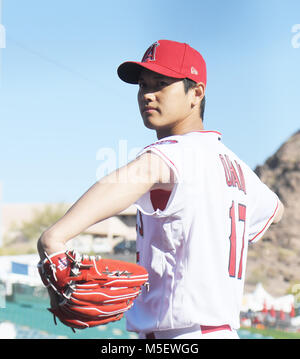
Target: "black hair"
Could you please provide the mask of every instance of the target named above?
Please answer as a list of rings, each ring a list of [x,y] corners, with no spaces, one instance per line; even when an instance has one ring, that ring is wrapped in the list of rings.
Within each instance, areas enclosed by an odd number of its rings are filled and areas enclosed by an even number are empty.
[[[191,88],[195,87],[196,83],[196,82],[190,79],[186,78],[183,79],[184,89],[185,93],[187,93]],[[204,120],[205,101],[206,102],[205,96],[204,96],[201,102],[200,107],[200,116],[202,120],[202,123]]]

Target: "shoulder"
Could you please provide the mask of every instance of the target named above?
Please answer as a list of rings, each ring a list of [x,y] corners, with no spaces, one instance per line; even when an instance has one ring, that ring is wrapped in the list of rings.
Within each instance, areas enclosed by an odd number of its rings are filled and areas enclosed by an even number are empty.
[[[160,188],[163,189],[170,189],[170,185],[173,185],[175,182],[175,178],[174,173],[171,168],[166,161],[165,161],[158,155],[155,152],[147,151],[137,157],[135,161],[136,163],[136,168],[140,171],[144,172],[147,178],[154,183],[156,189]]]

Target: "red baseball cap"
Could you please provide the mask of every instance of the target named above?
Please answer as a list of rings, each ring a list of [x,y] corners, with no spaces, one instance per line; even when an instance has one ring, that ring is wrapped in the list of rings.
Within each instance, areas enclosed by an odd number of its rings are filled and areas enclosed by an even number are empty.
[[[188,78],[198,83],[201,82],[206,85],[206,64],[201,54],[187,44],[168,40],[158,40],[148,48],[140,62],[136,62],[130,61],[122,63],[118,68],[118,76],[125,82],[133,84],[137,84],[139,79],[140,72],[144,68],[168,77],[177,78]]]

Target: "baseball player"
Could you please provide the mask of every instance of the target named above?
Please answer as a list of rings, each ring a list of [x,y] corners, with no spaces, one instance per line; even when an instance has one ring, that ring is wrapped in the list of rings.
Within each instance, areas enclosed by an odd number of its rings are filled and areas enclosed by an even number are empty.
[[[113,172],[97,182],[80,198],[60,220],[43,233],[38,243],[39,252],[53,253],[65,249],[66,242],[93,224],[118,213],[134,203],[137,208],[137,262],[148,270],[149,277],[149,289],[144,288],[132,307],[127,313],[127,330],[139,333],[140,338],[172,339],[225,338],[238,338],[237,332],[244,284],[248,243],[254,243],[260,239],[271,224],[280,221],[284,209],[280,200],[254,173],[247,165],[222,143],[221,132],[204,130],[203,122],[206,82],[206,64],[201,54],[187,44],[166,40],[159,40],[149,47],[140,62],[129,61],[121,64],[118,69],[118,75],[125,82],[138,85],[138,101],[140,113],[146,127],[156,131],[157,140],[145,147],[133,161]]]

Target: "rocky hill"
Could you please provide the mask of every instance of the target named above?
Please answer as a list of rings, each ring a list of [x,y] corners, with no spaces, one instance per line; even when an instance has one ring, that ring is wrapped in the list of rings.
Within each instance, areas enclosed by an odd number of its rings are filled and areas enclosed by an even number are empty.
[[[296,283],[300,284],[300,130],[284,143],[273,156],[267,159],[264,165],[258,166],[255,170],[256,174],[277,194],[285,206],[285,212],[282,221],[276,225],[272,225],[261,240],[257,243],[249,246],[245,291],[252,291],[257,282],[261,282],[266,290],[271,294],[275,296],[286,294]]]

